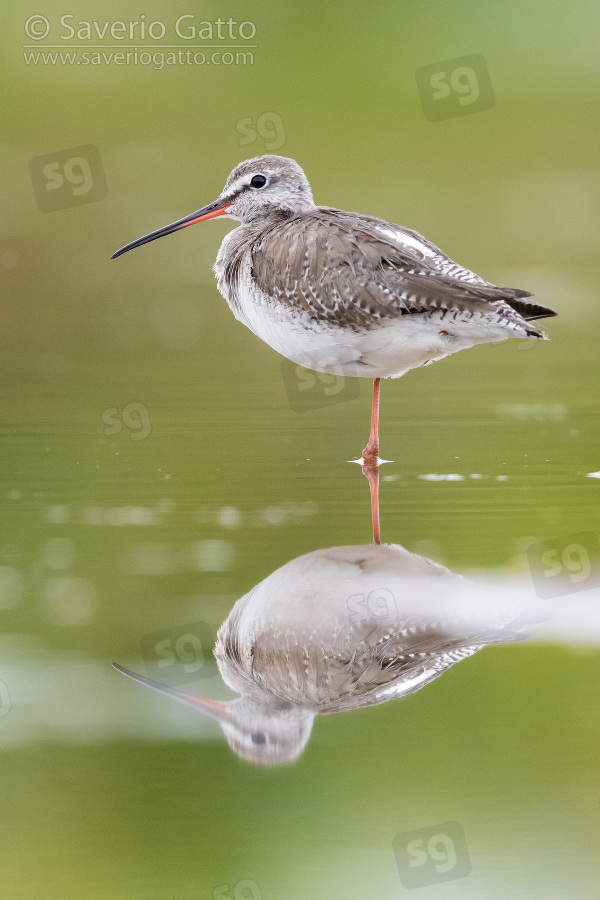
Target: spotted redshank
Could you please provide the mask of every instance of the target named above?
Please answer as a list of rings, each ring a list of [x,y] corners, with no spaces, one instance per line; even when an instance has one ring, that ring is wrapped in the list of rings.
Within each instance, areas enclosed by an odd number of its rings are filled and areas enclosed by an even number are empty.
[[[308,553],[284,565],[237,601],[218,633],[215,655],[224,682],[242,696],[226,702],[201,699],[117,666],[118,670],[142,683],[187,704],[218,721],[232,749],[245,759],[266,764],[292,761],[301,753],[309,738],[315,716],[376,705],[415,692],[486,645],[521,640],[520,629],[539,620],[527,598],[512,602],[503,586],[480,585],[456,575],[443,566],[394,544],[333,547]]]
[[[241,162],[231,173],[218,200],[121,248],[113,257],[197,222],[219,217],[233,218],[242,224],[223,239],[214,268],[219,289],[237,318],[274,349],[297,364],[328,374],[367,377],[374,380],[370,439],[362,454],[364,464],[377,464],[379,449],[379,402],[380,378],[398,378],[408,371],[474,345],[514,338],[543,339],[547,336],[532,322],[557,313],[531,300],[528,291],[498,287],[449,259],[440,249],[417,232],[374,217],[315,205],[308,179],[295,160],[269,154]]]

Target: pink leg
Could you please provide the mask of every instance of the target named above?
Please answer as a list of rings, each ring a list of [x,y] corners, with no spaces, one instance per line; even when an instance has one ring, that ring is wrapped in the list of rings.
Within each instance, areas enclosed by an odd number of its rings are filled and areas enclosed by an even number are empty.
[[[375,544],[380,544],[380,529],[379,506],[379,469],[377,465],[363,465],[362,468],[363,473],[367,478],[369,482],[371,501],[372,522],[373,534],[373,540]]]
[[[379,410],[380,388],[380,378],[375,378],[373,386],[372,413],[371,420],[371,428],[369,441],[362,454],[364,464],[370,466],[377,465],[377,461],[379,454]]]

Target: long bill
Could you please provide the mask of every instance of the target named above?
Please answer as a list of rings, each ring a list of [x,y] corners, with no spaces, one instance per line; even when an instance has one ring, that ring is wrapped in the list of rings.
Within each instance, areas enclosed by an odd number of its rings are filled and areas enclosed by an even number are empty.
[[[111,256],[111,259],[115,259],[126,252],[193,224],[220,216],[226,215],[232,204],[231,201],[218,200],[191,214],[144,236],[128,244],[121,248]]]
[[[113,662],[112,664],[115,669],[136,681],[142,684],[152,688],[166,695],[174,698],[202,712],[206,715],[221,722],[228,719],[230,714],[227,708],[227,703],[199,698],[178,691],[170,687],[148,678],[133,672],[118,664]]]

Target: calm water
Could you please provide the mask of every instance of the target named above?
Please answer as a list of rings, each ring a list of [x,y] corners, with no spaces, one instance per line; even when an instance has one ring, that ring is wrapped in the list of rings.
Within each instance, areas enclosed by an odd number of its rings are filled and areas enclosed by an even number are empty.
[[[395,898],[405,893],[395,849],[413,831],[427,872],[414,896],[564,898],[565,885],[586,900],[599,896],[597,844],[600,831],[598,557],[600,486],[597,295],[600,180],[597,158],[597,13],[575,6],[481,8],[384,4],[368,13],[356,3],[252,8],[258,43],[253,67],[28,67],[21,57],[27,11],[11,10],[2,33],[7,117],[0,167],[3,176],[0,454],[0,718],[3,896],[10,898],[253,898]],[[561,315],[544,326],[552,341],[534,346],[515,341],[468,351],[382,386],[381,536],[469,577],[507,584],[509,593],[535,594],[526,550],[545,541],[563,619],[540,628],[531,642],[486,648],[414,695],[370,709],[317,718],[306,751],[292,766],[260,768],[234,757],[215,723],[127,680],[110,667],[113,659],[143,674],[158,640],[177,657],[172,683],[213,700],[231,697],[207,651],[236,600],[278,568],[304,552],[371,541],[368,484],[353,461],[368,439],[370,384],[322,381],[300,374],[235,322],[215,286],[210,268],[229,223],[206,223],[109,263],[121,244],[214,200],[233,164],[266,149],[296,157],[308,173],[317,202],[368,212],[416,228],[486,278],[528,289]],[[496,103],[476,114],[427,122],[415,86],[416,68],[476,52],[486,57]],[[90,145],[99,151],[108,190],[95,201],[46,212],[38,207],[30,159]],[[209,3],[201,17],[246,19],[247,7]],[[269,112],[254,143],[242,143],[239,121]],[[75,18],[122,18],[81,3]],[[159,1],[146,14],[173,25],[173,10]],[[63,9],[50,2],[42,11],[56,31]],[[190,680],[185,663],[199,664],[197,681]]]

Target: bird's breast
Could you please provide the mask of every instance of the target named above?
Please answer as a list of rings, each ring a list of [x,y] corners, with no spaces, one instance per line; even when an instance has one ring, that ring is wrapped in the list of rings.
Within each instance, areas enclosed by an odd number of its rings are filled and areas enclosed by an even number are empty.
[[[249,226],[240,226],[228,234],[223,241],[214,267],[219,289],[236,318],[273,349],[299,366],[332,376],[377,378],[398,377],[410,370],[427,364],[475,344],[506,339],[506,331],[486,317],[458,310],[435,309],[403,315],[371,317],[366,324],[363,320],[360,303],[350,294],[333,307],[322,295],[318,278],[309,291],[287,273],[284,281],[286,290],[282,295],[281,280],[275,272],[271,291],[269,277],[255,278],[256,254],[261,252],[261,233]],[[288,265],[288,261],[279,259],[277,264]]]

